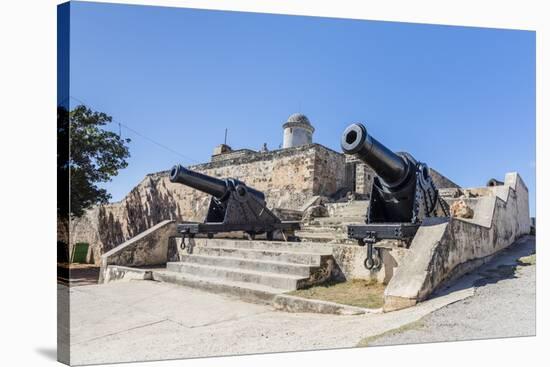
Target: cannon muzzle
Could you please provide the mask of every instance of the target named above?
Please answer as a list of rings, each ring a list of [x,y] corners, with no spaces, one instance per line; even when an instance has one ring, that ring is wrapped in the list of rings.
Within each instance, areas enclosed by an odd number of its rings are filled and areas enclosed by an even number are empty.
[[[408,175],[409,167],[408,163],[399,155],[390,150],[367,133],[366,127],[363,124],[357,123],[347,127],[341,138],[341,147],[345,154],[353,155],[370,166],[385,183],[390,186],[396,186],[403,182]]]
[[[240,197],[244,197],[248,194],[252,194],[262,201],[265,201],[265,195],[261,192],[253,188],[247,186],[241,181],[234,179],[220,179],[190,170],[179,164],[174,166],[170,172],[170,181],[179,183],[203,192],[220,199],[226,199],[228,191],[236,191]]]

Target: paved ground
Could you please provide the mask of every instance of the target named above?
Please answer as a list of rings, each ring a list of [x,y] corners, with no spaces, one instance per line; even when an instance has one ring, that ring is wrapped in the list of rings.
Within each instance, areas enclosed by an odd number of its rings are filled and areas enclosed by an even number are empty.
[[[367,340],[368,346],[465,340],[522,336],[533,336],[536,332],[536,310],[535,279],[536,267],[532,265],[522,265],[517,263],[518,251],[516,249],[504,253],[492,262],[478,270],[472,275],[480,278],[474,282],[476,295],[440,309],[409,326],[402,332],[391,332],[384,335]],[[535,244],[532,238],[525,246],[522,252],[526,255],[534,251]]]
[[[473,328],[459,334],[466,338],[485,337],[491,332],[496,335],[526,335],[534,332],[534,308],[524,308],[521,313],[517,313],[522,307],[518,302],[534,305],[534,266],[522,268],[517,278],[510,277],[510,271],[490,272],[489,268],[508,264],[518,258],[534,251],[534,240],[506,252],[483,270],[494,277],[476,274],[463,278],[438,296],[415,307],[391,313],[348,316],[309,314],[294,314],[277,311],[268,306],[245,303],[238,300],[173,285],[148,281],[121,282],[104,285],[90,285],[70,288],[71,319],[71,364],[86,364],[256,353],[352,347],[362,340],[383,334],[372,343],[394,344],[401,335],[386,335],[390,331],[420,320],[426,320],[426,330],[422,337],[432,334],[431,330],[446,325],[447,333],[438,334],[448,340],[457,324],[461,329]],[[522,285],[505,285],[527,279],[533,279]],[[460,311],[465,307],[472,307],[477,313]],[[416,336],[403,333],[403,337],[413,341]],[[478,324],[489,316],[494,322]],[[518,292],[523,287],[531,287],[530,292]],[[506,287],[489,291],[492,285]],[[481,287],[475,292],[474,282]],[[502,311],[497,317],[495,309]],[[527,300],[517,301],[520,296]],[[492,293],[483,293],[482,288]],[[60,285],[60,293],[65,287]]]
[[[71,286],[79,286],[86,285],[97,284],[98,281],[100,268],[98,266],[87,264],[58,264],[57,269],[57,279],[59,283],[67,285],[69,282]]]

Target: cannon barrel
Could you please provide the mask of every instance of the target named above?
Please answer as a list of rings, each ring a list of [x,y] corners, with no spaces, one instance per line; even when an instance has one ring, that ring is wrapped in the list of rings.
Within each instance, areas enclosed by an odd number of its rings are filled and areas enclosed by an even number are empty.
[[[235,189],[240,196],[244,196],[246,191],[251,194],[264,201],[266,196],[261,192],[253,188],[248,187],[241,181],[234,179],[220,179],[197,172],[188,169],[177,163],[172,169],[169,177],[170,181],[180,183],[213,196],[219,199],[225,198],[228,191],[229,190]]]
[[[390,186],[396,186],[403,182],[408,175],[409,168],[407,162],[399,155],[393,152],[368,134],[366,128],[363,124],[357,123],[347,127],[341,138],[341,147],[345,154],[353,155],[370,166],[383,181]]]
[[[498,180],[494,178],[492,178],[487,182],[486,186],[488,187],[492,187],[504,185],[504,182]]]
[[[179,164],[173,167],[170,173],[170,181],[180,183],[218,198],[223,197],[227,190],[227,186],[224,180],[216,178],[206,175],[187,169]]]

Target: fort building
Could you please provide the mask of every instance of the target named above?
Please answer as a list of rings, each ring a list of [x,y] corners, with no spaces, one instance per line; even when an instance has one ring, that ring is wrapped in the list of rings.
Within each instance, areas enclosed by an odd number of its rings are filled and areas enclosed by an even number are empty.
[[[209,162],[193,165],[190,169],[215,177],[223,178],[230,177],[238,179],[265,193],[268,207],[289,213],[293,211],[300,212],[312,197],[322,196],[334,201],[345,198],[347,193],[354,192],[367,199],[375,173],[365,164],[348,157],[327,147],[312,141],[313,133],[315,129],[308,118],[302,113],[291,114],[283,126],[283,149],[272,150],[233,149],[225,144],[216,146]],[[120,201],[91,208],[83,217],[72,220],[71,227],[70,246],[80,241],[90,244],[89,262],[98,263],[102,254],[123,242],[164,220],[187,221],[197,221],[203,218],[207,210],[209,199],[208,195],[184,186],[171,183],[168,178],[168,170],[149,174]]]
[[[354,228],[365,227],[366,215],[381,199],[380,188],[372,192],[375,172],[363,162],[365,155],[358,158],[335,151],[313,141],[314,126],[304,114],[293,114],[283,126],[283,148],[275,150],[234,149],[224,144],[216,147],[209,162],[189,166],[191,170],[218,178],[235,178],[264,193],[267,207],[283,220],[298,220],[298,229],[293,229],[290,242],[284,233],[272,242],[261,238],[247,239],[239,232],[189,238],[187,245],[177,236],[176,223],[204,221],[211,199],[210,195],[170,180],[168,170],[149,174],[119,202],[97,206],[88,210],[85,215],[71,222],[70,243],[87,242],[89,246],[88,261],[101,265],[99,281],[152,280],[167,282],[238,296],[246,300],[273,304],[276,308],[294,312],[298,309],[309,312],[359,312],[338,306],[293,299],[287,292],[325,282],[363,279],[385,284],[383,310],[390,311],[412,306],[426,299],[443,284],[479,265],[530,232],[528,190],[520,176],[514,172],[507,173],[503,180],[489,180],[493,184],[472,188],[462,188],[434,170],[417,162],[412,175],[406,174],[407,182],[429,182],[439,200],[437,205],[450,208],[443,215],[422,218],[412,239],[393,237],[376,241],[377,267],[367,265],[372,255],[364,238],[350,238]],[[423,206],[422,196],[416,191],[415,203]],[[391,196],[390,203],[400,199]],[[404,224],[388,222],[389,226]]]

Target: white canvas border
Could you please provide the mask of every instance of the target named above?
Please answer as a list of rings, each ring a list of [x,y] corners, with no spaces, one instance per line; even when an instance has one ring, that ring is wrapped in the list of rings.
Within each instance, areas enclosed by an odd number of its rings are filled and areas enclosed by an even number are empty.
[[[0,148],[2,160],[2,177],[0,185],[4,205],[0,213],[3,230],[2,243],[2,318],[3,352],[1,358],[4,365],[54,365],[56,339],[55,232],[55,171],[56,41],[56,1],[35,0],[2,2],[0,29],[2,35],[1,80],[2,129]],[[537,337],[340,350],[271,354],[147,363],[147,366],[225,366],[326,365],[338,366],[362,364],[366,365],[455,366],[467,364],[484,365],[539,365],[550,343],[547,312],[548,294],[542,288],[548,272],[544,268],[548,262],[545,247],[547,216],[543,211],[548,203],[548,196],[543,189],[548,182],[549,165],[544,163],[549,153],[544,141],[548,136],[548,119],[543,100],[547,100],[549,47],[545,41],[550,31],[543,14],[547,14],[543,1],[391,1],[381,2],[341,0],[337,1],[273,0],[258,1],[232,0],[219,1],[193,0],[120,1],[116,3],[126,3],[350,18],[535,30],[537,34],[537,193]]]

